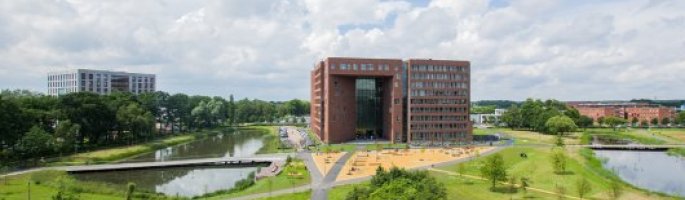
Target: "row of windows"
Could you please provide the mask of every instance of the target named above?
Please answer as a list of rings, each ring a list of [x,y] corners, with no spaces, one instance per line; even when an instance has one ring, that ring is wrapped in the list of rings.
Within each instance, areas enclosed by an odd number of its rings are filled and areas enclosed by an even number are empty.
[[[466,116],[411,116],[411,121],[422,122],[441,121],[468,121],[470,117]]]
[[[448,140],[461,139],[465,139],[468,133],[464,132],[413,132],[411,135],[411,140]]]
[[[48,81],[58,81],[70,79],[72,80],[76,78],[76,74],[60,74],[58,75],[49,75],[48,77]]]
[[[469,91],[465,90],[453,91],[435,90],[412,90],[411,92],[411,96],[414,97],[433,96],[467,96]]]
[[[381,71],[389,71],[391,67],[387,64],[380,64],[376,65],[372,64],[340,64],[339,67],[340,70],[348,70],[359,71],[357,70],[366,71],[376,71],[374,70]],[[334,70],[336,69],[336,65],[334,64],[330,64],[330,68]],[[399,67],[395,66],[395,71],[397,71]]]
[[[410,126],[410,130],[414,131],[415,130],[426,130],[445,129],[462,129],[467,128],[467,125],[463,123],[443,123],[439,124],[411,124]]]
[[[468,88],[468,84],[463,82],[412,82],[411,85],[412,88],[422,88],[426,87],[431,88],[464,88],[464,89]]]
[[[445,72],[466,72],[468,68],[461,66],[455,66],[435,65],[412,65],[411,70],[414,71],[425,71],[432,72],[430,71]]]
[[[411,75],[411,79],[414,80],[421,80],[419,79],[428,80],[467,80],[467,76],[463,74],[456,74],[436,73],[412,73]]]
[[[411,104],[420,104],[424,105],[441,104],[467,104],[467,100],[465,99],[411,99]]]
[[[75,87],[76,85],[76,81],[61,81],[57,82],[48,82],[48,87]]]
[[[468,110],[464,107],[435,107],[437,108],[429,107],[412,107],[411,110],[412,113],[464,113]]]

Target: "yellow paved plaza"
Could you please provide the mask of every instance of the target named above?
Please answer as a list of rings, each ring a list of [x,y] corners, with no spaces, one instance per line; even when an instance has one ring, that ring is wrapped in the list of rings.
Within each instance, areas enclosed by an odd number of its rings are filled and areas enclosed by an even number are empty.
[[[494,149],[494,147],[473,147],[471,148],[442,148],[420,149],[383,150],[379,153],[376,151],[370,151],[356,152],[347,162],[338,175],[336,181],[346,180],[374,175],[378,166],[388,169],[394,166],[409,169],[450,161],[477,155]]]
[[[335,153],[313,153],[312,156],[317,168],[321,174],[325,176],[330,170],[333,166],[336,161],[346,153],[347,152],[337,152]]]

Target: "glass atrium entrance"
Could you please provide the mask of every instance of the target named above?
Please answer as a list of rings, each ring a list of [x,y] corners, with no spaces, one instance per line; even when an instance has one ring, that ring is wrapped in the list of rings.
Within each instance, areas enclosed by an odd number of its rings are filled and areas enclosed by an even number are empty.
[[[356,111],[357,123],[355,133],[357,139],[378,139],[383,137],[383,112],[382,114],[383,107],[382,103],[383,101],[383,79],[377,78],[357,78],[355,84]]]

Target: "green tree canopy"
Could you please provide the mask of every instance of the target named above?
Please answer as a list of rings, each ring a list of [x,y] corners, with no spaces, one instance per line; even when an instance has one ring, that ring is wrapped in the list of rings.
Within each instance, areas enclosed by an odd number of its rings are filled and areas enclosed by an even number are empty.
[[[488,157],[484,160],[480,169],[482,176],[491,181],[491,189],[495,189],[497,181],[506,181],[507,174],[502,155],[497,153],[493,155]]]
[[[577,126],[571,118],[566,116],[557,116],[550,118],[545,124],[546,128],[550,133],[555,134],[559,134],[563,135],[565,133],[574,131],[578,128]]]
[[[414,172],[394,167],[387,171],[386,171],[380,166],[375,173],[377,174],[372,177],[370,185],[367,187],[357,187],[347,194],[346,199],[351,200],[356,200],[367,199],[371,200],[402,199],[410,200],[415,199],[422,199],[431,200],[446,199],[446,190],[443,185],[437,182],[434,178],[430,177],[426,171],[416,171]]]
[[[617,117],[611,116],[604,118],[604,123],[605,123],[611,127],[615,130],[616,130],[619,125],[622,125],[627,123],[627,121],[625,119]]]

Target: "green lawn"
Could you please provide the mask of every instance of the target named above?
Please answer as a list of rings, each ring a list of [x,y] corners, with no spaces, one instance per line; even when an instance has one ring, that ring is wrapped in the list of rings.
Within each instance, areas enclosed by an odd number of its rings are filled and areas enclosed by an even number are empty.
[[[79,199],[98,200],[120,200],[125,198],[124,186],[115,186],[106,184],[91,182],[86,182],[78,181],[68,176],[65,172],[57,171],[41,171],[27,174],[9,177],[6,184],[0,180],[0,199],[7,200],[23,200],[28,199],[29,193],[29,183],[31,184],[30,189],[30,193],[31,199],[50,199],[57,193],[60,186],[73,193],[78,192]],[[153,194],[137,192],[138,199],[149,199],[153,198],[162,199],[174,199],[172,198],[166,198]]]
[[[225,194],[209,197],[205,199],[224,199],[248,195],[253,194],[264,193],[268,193],[270,190],[273,191],[295,187],[308,184],[310,181],[310,176],[304,165],[303,161],[296,160],[287,166],[287,168],[293,168],[297,172],[292,176],[291,176],[284,172],[289,171],[286,169],[278,175],[274,177],[259,180],[252,186],[244,190],[238,192],[227,194]]]
[[[590,166],[584,158],[575,150],[565,150],[569,156],[567,163],[567,173],[561,174],[554,173],[552,168],[550,148],[540,147],[512,147],[499,152],[503,155],[508,175],[514,175],[518,177],[524,176],[529,178],[532,182],[531,187],[537,188],[549,191],[556,191],[556,186],[561,186],[565,187],[567,191],[567,195],[577,196],[575,186],[576,181],[582,178],[587,179],[591,184],[593,189],[588,196],[593,198],[604,199],[608,198],[609,188],[610,181],[616,177],[608,173],[599,166]],[[450,188],[469,188],[464,190],[448,189],[449,196],[455,199],[499,199],[512,196],[520,198],[524,195],[520,192],[514,194],[502,192],[490,192],[485,181],[479,180],[466,181],[456,179],[459,177],[449,178],[442,175],[435,176]],[[625,192],[624,197],[628,197],[642,199],[671,199],[630,187],[625,187]],[[479,162],[485,158],[479,158],[479,159],[466,163],[466,174],[476,176],[480,176],[479,168],[481,164]],[[538,193],[529,191],[528,194],[535,198],[547,199],[556,197],[548,194]],[[457,173],[458,165],[439,168]],[[529,158],[521,158],[519,153],[526,153]]]
[[[365,184],[368,184],[368,181],[363,182],[363,183],[347,185],[337,186],[329,190],[328,197],[329,200],[344,200],[347,194],[348,193],[356,186],[361,186]],[[275,199],[298,200],[309,200],[311,197],[311,191],[305,191],[307,192],[303,192],[281,195],[275,196],[268,198],[262,198],[261,200],[271,199]]]

